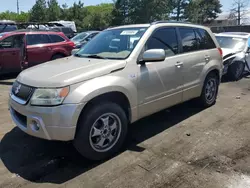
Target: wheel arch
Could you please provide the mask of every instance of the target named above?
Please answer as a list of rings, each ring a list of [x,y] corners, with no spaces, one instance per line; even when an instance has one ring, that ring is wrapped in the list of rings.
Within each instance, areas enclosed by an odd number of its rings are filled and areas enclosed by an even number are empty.
[[[113,91],[105,93],[104,93],[93,98],[89,101],[86,104],[83,108],[80,115],[85,114],[91,106],[103,103],[104,101],[107,102],[111,102],[116,104],[120,106],[124,111],[125,112],[129,122],[131,121],[131,108],[129,100],[127,96],[123,93],[119,91]]]
[[[68,56],[63,52],[56,52],[52,54],[51,58],[52,60],[54,56],[60,55],[64,57]]]

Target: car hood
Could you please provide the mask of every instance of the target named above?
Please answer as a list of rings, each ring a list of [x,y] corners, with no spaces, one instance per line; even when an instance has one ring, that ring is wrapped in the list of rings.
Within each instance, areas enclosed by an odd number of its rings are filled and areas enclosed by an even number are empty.
[[[21,83],[31,86],[36,87],[62,87],[70,85],[76,83],[84,81],[97,77],[108,74],[114,71],[122,69],[126,66],[126,60],[108,60],[89,58],[83,58],[72,56],[67,58],[59,59],[49,62],[30,68],[21,72],[17,79]]]

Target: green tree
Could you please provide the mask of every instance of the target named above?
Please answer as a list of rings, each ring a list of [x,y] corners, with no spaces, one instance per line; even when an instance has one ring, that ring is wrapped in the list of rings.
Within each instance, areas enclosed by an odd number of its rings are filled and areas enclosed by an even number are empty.
[[[130,0],[116,0],[114,3],[114,8],[112,12],[112,25],[121,25],[128,24],[129,22],[128,18],[129,16],[129,12],[130,14],[129,10],[130,6],[129,7]]]
[[[173,11],[172,14],[173,16],[171,17],[175,20],[179,21],[183,19],[185,19],[185,11],[188,5],[190,0],[172,0],[172,3],[171,1]]]
[[[73,6],[68,9],[68,20],[75,21],[76,24],[78,28],[83,28],[84,23],[83,22],[84,19],[86,15],[86,8],[85,10],[84,5],[80,0],[78,3],[74,3]]]
[[[104,29],[110,26],[112,21],[112,18],[113,4],[108,3],[110,4],[102,4],[94,6],[89,6],[85,7],[87,14],[83,21],[84,25],[84,29]]]
[[[172,10],[171,5],[171,1],[169,0],[131,0],[129,4],[129,9],[130,11],[128,15],[129,17],[130,23],[147,23],[152,22],[157,20],[161,20],[168,19],[169,15],[170,14]]]
[[[48,0],[48,4],[47,15],[49,21],[55,21],[60,19],[61,10],[59,5],[57,1],[58,0]]]
[[[187,9],[185,13],[185,15],[188,19],[189,21],[200,24],[204,24],[207,23],[216,18],[219,13],[221,13],[221,9],[222,5],[221,5],[219,0],[192,0],[187,7]]]
[[[67,4],[63,4],[60,10],[61,11],[60,15],[60,19],[63,20],[68,20],[69,14],[68,5]]]
[[[15,12],[5,11],[7,12],[4,12],[0,13],[0,20],[7,19],[7,20],[11,20],[19,22],[27,22],[29,19],[29,13],[23,12],[22,12],[19,14],[18,14]]]
[[[32,8],[30,12],[30,21],[35,22],[43,22],[47,21],[47,15],[46,17],[47,10],[46,1],[44,0],[36,0],[36,2],[35,4]]]

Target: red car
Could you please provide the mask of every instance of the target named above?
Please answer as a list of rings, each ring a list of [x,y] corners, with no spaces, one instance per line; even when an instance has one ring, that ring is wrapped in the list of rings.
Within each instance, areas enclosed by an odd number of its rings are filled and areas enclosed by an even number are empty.
[[[75,48],[75,44],[67,38],[64,34],[60,32],[40,31],[14,31],[16,32],[0,33],[0,74],[14,72],[20,72],[23,68],[27,68],[44,62],[64,57],[71,55],[71,51]]]

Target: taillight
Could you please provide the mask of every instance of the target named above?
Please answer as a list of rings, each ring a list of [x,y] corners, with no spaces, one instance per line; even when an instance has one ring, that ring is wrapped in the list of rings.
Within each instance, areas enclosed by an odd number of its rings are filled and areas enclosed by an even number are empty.
[[[69,44],[72,48],[75,48],[76,47],[74,42],[70,41]]]
[[[221,48],[218,48],[219,54],[220,52],[221,57],[223,57],[223,52]]]

